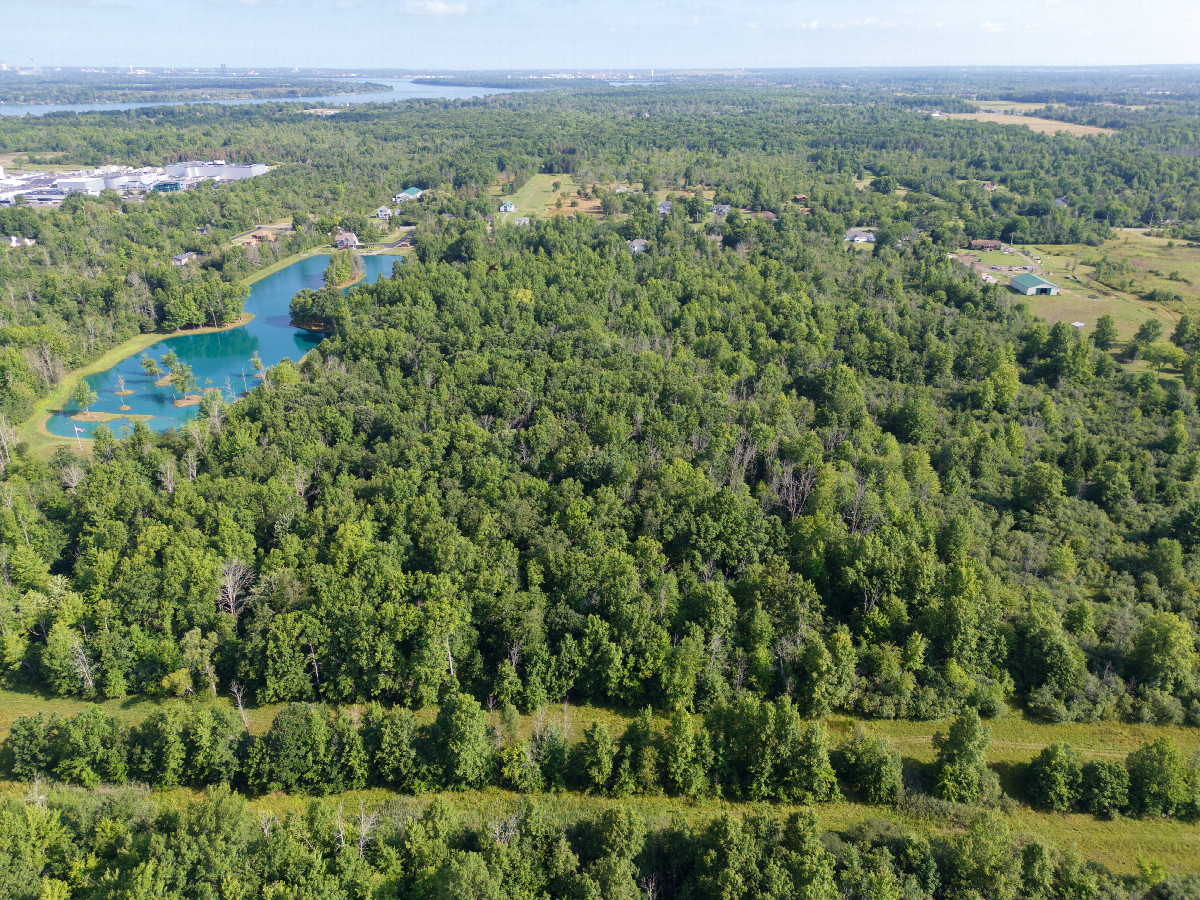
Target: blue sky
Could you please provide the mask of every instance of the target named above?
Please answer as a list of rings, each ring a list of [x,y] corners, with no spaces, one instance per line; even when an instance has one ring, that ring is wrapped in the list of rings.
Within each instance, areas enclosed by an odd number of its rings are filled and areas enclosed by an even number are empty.
[[[201,66],[331,66],[448,69],[703,68],[926,65],[1064,65],[1200,63],[1200,4],[1190,0],[745,0],[396,0],[0,0],[0,58],[12,65]]]

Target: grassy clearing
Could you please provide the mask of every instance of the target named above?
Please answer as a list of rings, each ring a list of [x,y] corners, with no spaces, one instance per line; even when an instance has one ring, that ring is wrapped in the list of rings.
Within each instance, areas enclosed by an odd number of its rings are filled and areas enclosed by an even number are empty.
[[[982,111],[987,110],[1004,113],[1014,113],[1018,115],[1043,109],[1047,104],[1034,102],[1023,102],[992,100],[965,100]]]
[[[1009,818],[1014,835],[1037,838],[1065,850],[1072,849],[1121,873],[1136,872],[1138,853],[1163,863],[1171,872],[1200,871],[1200,825],[1168,820],[1098,820],[1088,815],[1061,815],[1020,807]],[[1085,758],[1118,758],[1156,737],[1169,736],[1187,753],[1200,748],[1200,730],[1117,723],[1045,724],[1014,715],[989,723],[993,735],[989,758],[1009,793],[1020,798],[1016,767],[1031,760],[1044,745],[1063,740],[1075,746]],[[612,804],[628,805],[654,827],[679,822],[694,826],[720,813],[744,814],[752,805],[716,800],[690,801],[659,796],[612,799],[570,793],[537,797],[551,820],[568,823],[596,815]],[[354,809],[360,800],[369,806],[385,805],[399,814],[417,814],[439,797],[470,824],[483,825],[514,815],[526,801],[526,797],[494,787],[480,792],[434,793],[414,797],[377,789],[349,792],[336,798]],[[840,715],[826,719],[835,746],[860,725],[888,737],[904,757],[908,777],[921,780],[934,757],[931,738],[946,722],[871,721]],[[555,706],[520,718],[516,732],[527,738],[540,724],[564,727],[571,740],[578,741],[593,721],[601,721],[618,737],[631,720],[627,712],[603,708]],[[943,822],[920,818],[909,810],[873,806],[847,800],[819,807],[823,827],[842,832],[870,819],[887,818],[931,835],[949,829]],[[0,737],[6,737],[14,719],[43,710],[71,716],[88,705],[84,701],[49,697],[35,692],[0,690]],[[189,701],[133,699],[100,702],[102,708],[133,726],[165,705]],[[311,800],[305,796],[277,794],[251,801],[252,808],[282,814],[303,810]],[[280,706],[268,705],[246,710],[251,733],[264,734]],[[198,794],[183,789],[157,792],[166,803],[184,803]],[[23,796],[26,788],[18,783],[0,781],[0,792]],[[422,725],[433,720],[434,710],[421,710],[416,717]],[[204,701],[232,709],[229,698],[219,697]],[[783,815],[795,808],[784,803],[773,808]],[[489,723],[500,726],[499,713],[491,711]],[[660,715],[656,724],[662,729],[667,723]]]
[[[1026,127],[1037,133],[1048,134],[1065,133],[1078,136],[1110,135],[1114,133],[1113,129],[1109,129],[1017,114],[1011,115],[1004,112],[991,113],[980,112],[976,113],[951,113],[948,118],[1005,125],[1014,125]]]
[[[1131,337],[1141,323],[1149,318],[1158,318],[1169,330],[1182,314],[1200,315],[1200,249],[1172,242],[1165,238],[1147,236],[1143,231],[1129,229],[1097,248],[1081,245],[1042,246],[1031,248],[1041,259],[1049,278],[1064,289],[1059,297],[1030,298],[1031,309],[1051,321],[1084,321],[1091,327],[1100,315],[1111,314],[1117,322],[1119,335],[1124,339]],[[1119,290],[1089,280],[1097,263],[1103,257],[1114,263],[1128,263],[1133,281],[1130,290]],[[1142,295],[1157,289],[1166,290],[1181,296],[1182,300],[1165,303],[1144,300]],[[1178,273],[1175,281],[1168,276]]]
[[[539,174],[531,176],[525,184],[513,194],[502,194],[499,185],[493,187],[489,194],[495,199],[497,207],[506,200],[511,200],[517,208],[514,213],[496,213],[501,221],[508,222],[515,218],[544,216],[554,209],[555,203],[562,192],[573,193],[581,186],[572,176]],[[552,186],[558,182],[560,188],[556,191]],[[564,203],[564,209],[568,208],[569,198]]]

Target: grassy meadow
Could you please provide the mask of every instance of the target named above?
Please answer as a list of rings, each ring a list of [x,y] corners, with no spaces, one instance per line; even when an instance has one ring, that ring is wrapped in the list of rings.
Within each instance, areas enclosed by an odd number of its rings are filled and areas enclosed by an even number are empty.
[[[1100,247],[1080,245],[1046,245],[1029,248],[1041,259],[1048,278],[1064,290],[1058,297],[1030,298],[1031,310],[1051,321],[1084,321],[1091,328],[1100,315],[1111,314],[1116,320],[1120,337],[1127,340],[1147,318],[1159,318],[1169,331],[1182,314],[1200,315],[1200,247],[1188,247],[1184,243],[1147,235],[1143,230],[1126,229]],[[1132,283],[1124,290],[1089,280],[1098,262],[1106,257],[1113,264],[1127,263]],[[1165,302],[1147,300],[1143,295],[1154,290],[1165,290],[1180,296],[1181,300]],[[1176,272],[1176,281],[1169,277]]]

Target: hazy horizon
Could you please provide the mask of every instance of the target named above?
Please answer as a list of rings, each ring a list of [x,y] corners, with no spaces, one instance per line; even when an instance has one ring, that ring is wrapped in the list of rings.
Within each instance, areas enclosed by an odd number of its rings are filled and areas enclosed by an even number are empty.
[[[0,0],[0,59],[12,66],[219,67],[457,70],[690,70],[751,69],[1189,65],[1200,63],[1200,10],[1153,0],[1134,5],[1108,0],[1013,0],[1000,6],[964,0],[864,0],[852,7],[823,0],[750,0],[740,3],[633,2],[626,0],[381,0],[51,0]]]

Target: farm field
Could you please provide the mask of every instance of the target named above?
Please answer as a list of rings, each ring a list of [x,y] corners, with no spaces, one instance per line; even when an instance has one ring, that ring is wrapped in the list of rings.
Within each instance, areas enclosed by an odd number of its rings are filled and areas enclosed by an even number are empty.
[[[1045,108],[1046,104],[1038,102],[1024,102],[1005,100],[966,100],[965,102],[975,105],[980,111],[989,110],[1004,113],[1014,113],[1019,115]]]
[[[1012,115],[1002,112],[989,113],[980,112],[976,113],[957,113],[949,114],[948,118],[1006,125],[1017,125],[1027,127],[1040,134],[1054,134],[1062,132],[1077,136],[1111,135],[1114,130],[1097,127],[1021,115]]]

